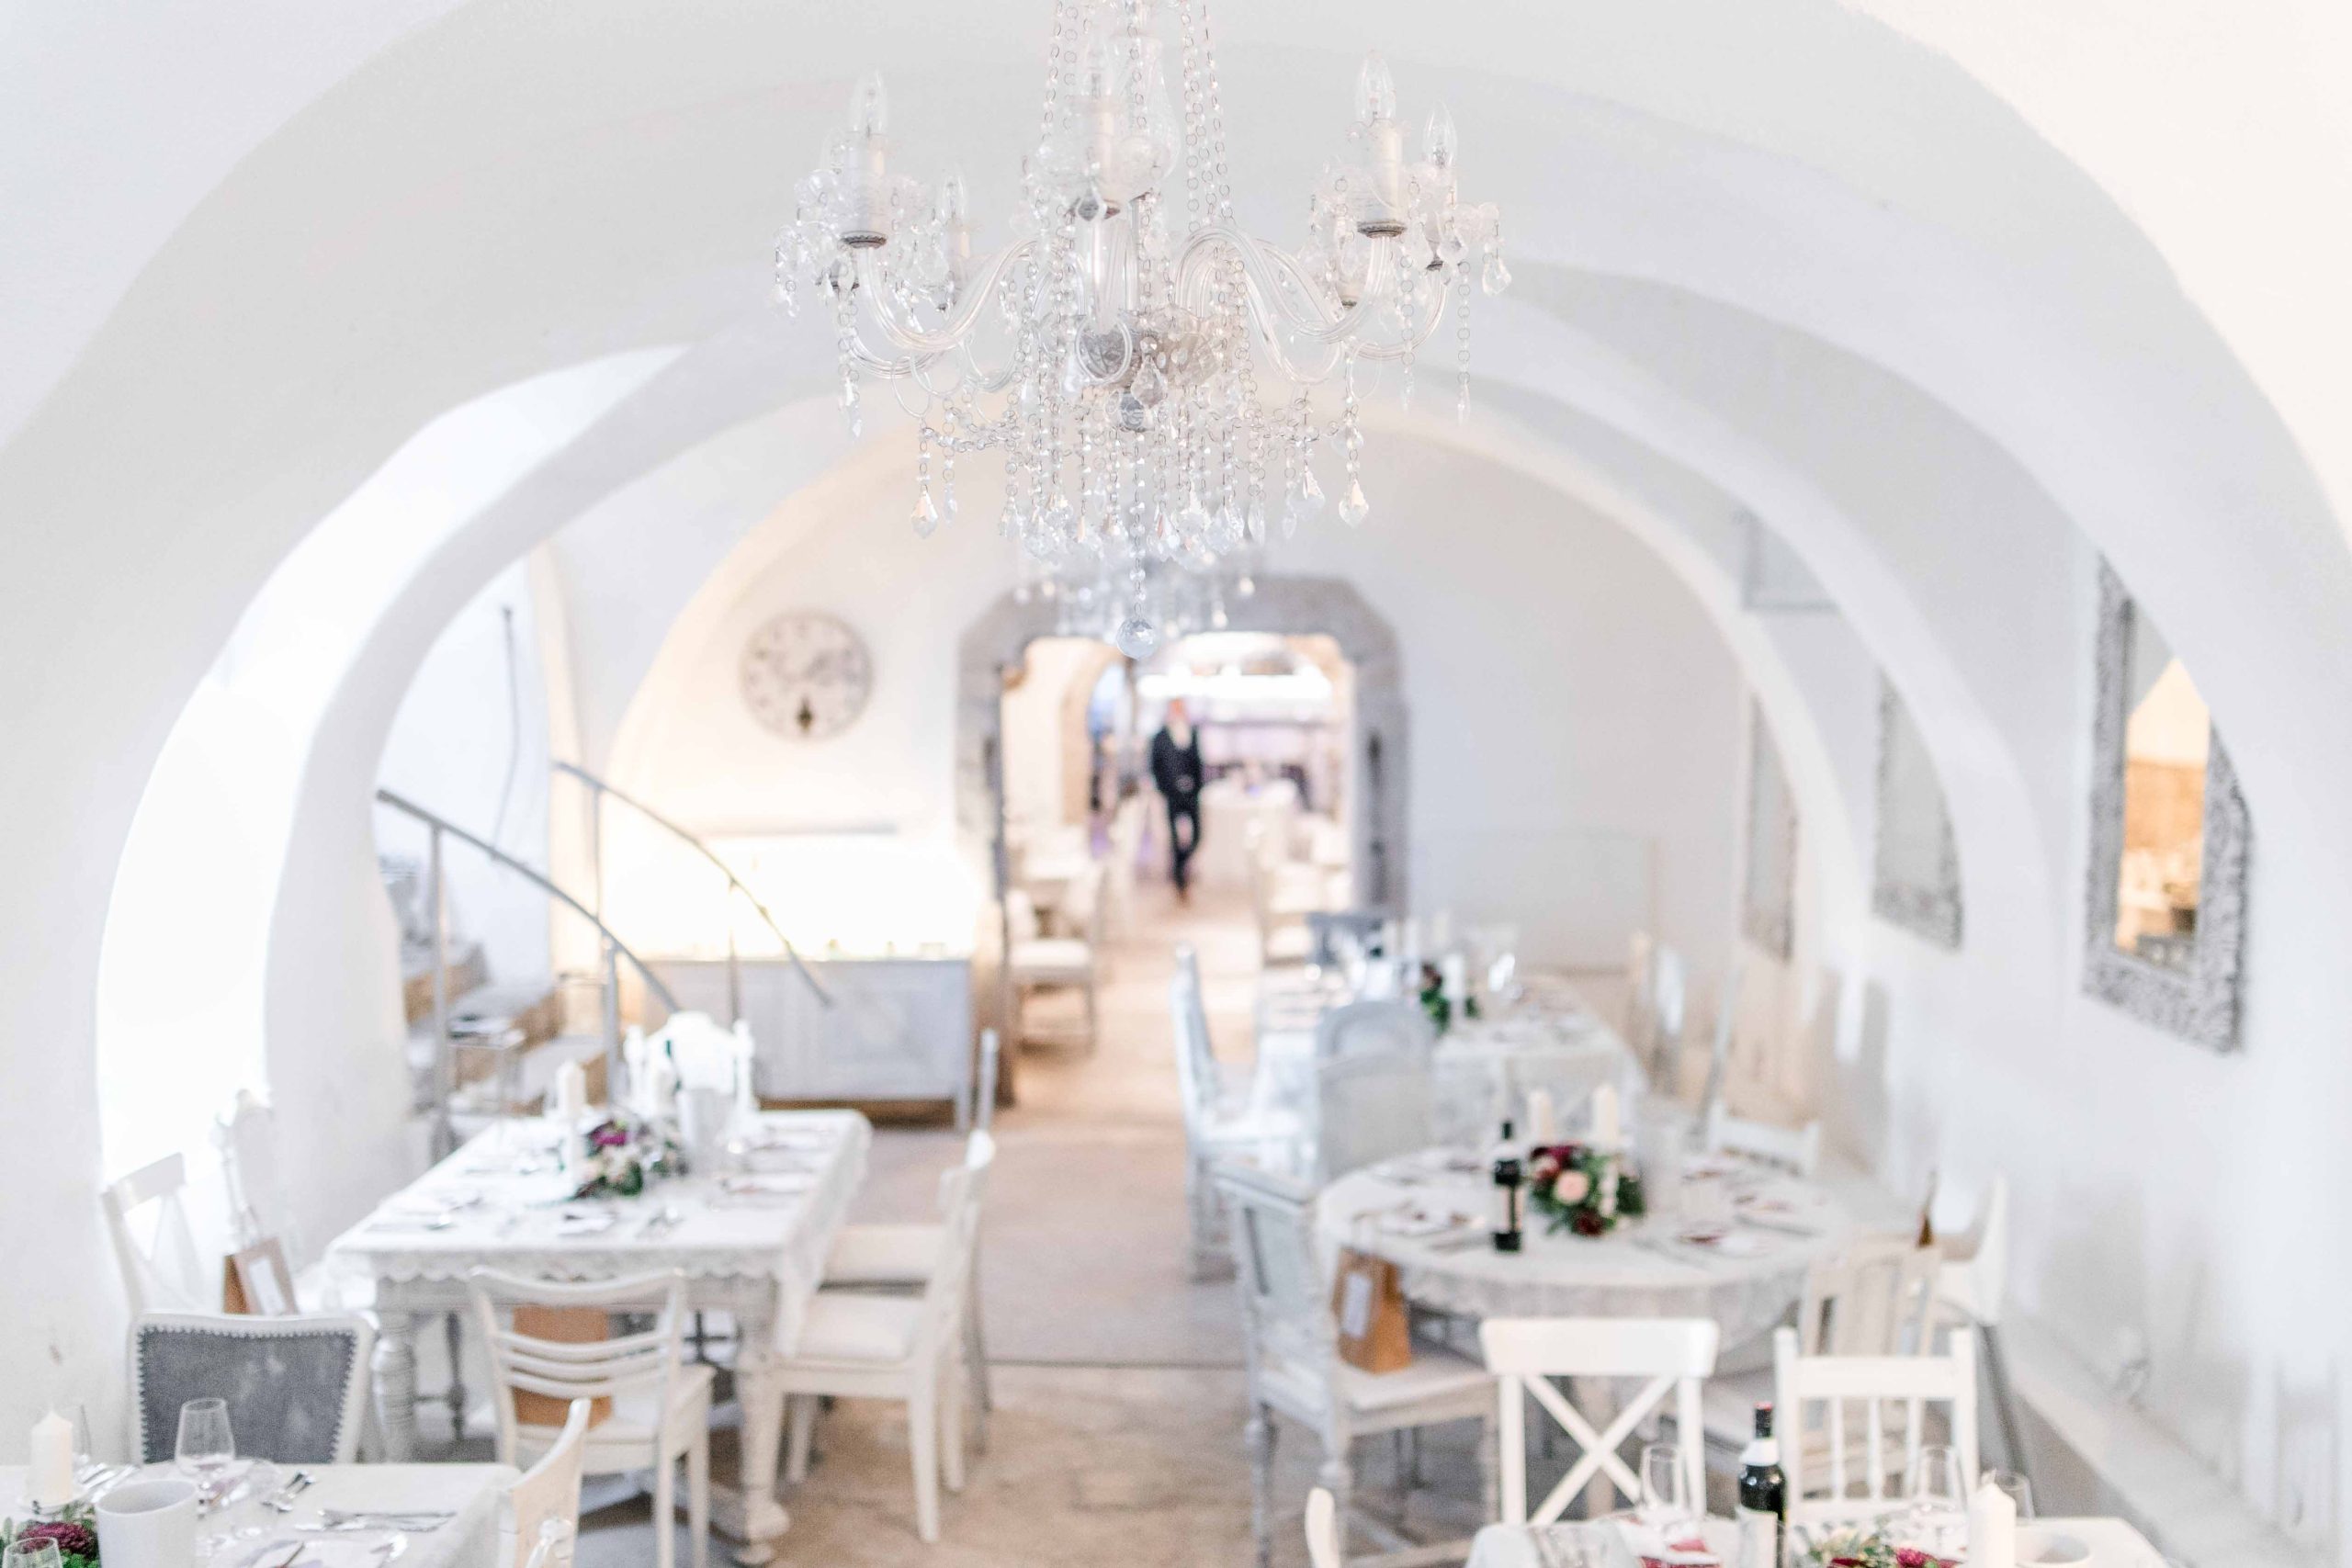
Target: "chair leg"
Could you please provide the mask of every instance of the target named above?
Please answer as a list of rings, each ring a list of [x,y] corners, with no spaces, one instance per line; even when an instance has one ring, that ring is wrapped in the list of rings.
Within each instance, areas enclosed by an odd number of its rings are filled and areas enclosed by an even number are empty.
[[[1275,1428],[1265,1405],[1253,1404],[1244,1435],[1251,1469],[1252,1495],[1252,1527],[1258,1568],[1270,1568],[1272,1550],[1271,1492]]]
[[[806,1480],[808,1471],[818,1403],[815,1395],[797,1394],[788,1399],[788,1434],[786,1473],[786,1481],[797,1485]]]
[[[687,1451],[688,1501],[692,1568],[709,1568],[709,1546],[711,1501],[707,1422],[695,1433]]]
[[[970,1382],[976,1445],[978,1451],[986,1452],[988,1435],[988,1417],[993,1409],[992,1389],[987,1359],[980,1293],[976,1268],[966,1307],[965,1352]]]
[[[940,1479],[938,1448],[939,1424],[936,1392],[929,1378],[918,1382],[909,1400],[910,1447],[915,1489],[918,1536],[926,1544],[935,1544],[939,1538]]]
[[[1335,1506],[1335,1527],[1341,1562],[1345,1563],[1348,1554],[1351,1509],[1352,1472],[1348,1441],[1343,1438],[1327,1438],[1327,1455],[1318,1475],[1319,1484],[1331,1493]]]
[[[966,1481],[965,1426],[967,1373],[958,1358],[951,1358],[948,1364],[939,1369],[939,1433],[942,1449],[942,1468],[946,1489],[951,1493],[962,1494]]]
[[[674,1456],[663,1455],[654,1468],[652,1521],[654,1529],[655,1558],[656,1568],[674,1568],[676,1516],[675,1498],[676,1461]]]

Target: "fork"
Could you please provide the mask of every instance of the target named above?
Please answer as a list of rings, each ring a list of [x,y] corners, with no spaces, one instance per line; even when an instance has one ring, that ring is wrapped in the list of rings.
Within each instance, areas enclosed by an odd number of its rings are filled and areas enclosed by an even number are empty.
[[[291,1512],[295,1506],[294,1499],[312,1483],[314,1478],[308,1471],[297,1470],[278,1490],[265,1500],[265,1506],[274,1511],[280,1513]]]

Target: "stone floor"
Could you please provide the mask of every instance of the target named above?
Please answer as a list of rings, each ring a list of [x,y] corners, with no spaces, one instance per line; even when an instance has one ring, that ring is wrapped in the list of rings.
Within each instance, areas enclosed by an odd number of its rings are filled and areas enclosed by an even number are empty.
[[[1221,1054],[1246,1055],[1256,968],[1254,937],[1241,897],[1203,895],[1188,908],[1148,885],[1136,931],[1119,942],[1102,1001],[1102,1041],[1093,1052],[1033,1045],[1018,1062],[1020,1105],[999,1115],[1000,1163],[990,1187],[982,1283],[998,1404],[987,1452],[976,1459],[967,1492],[945,1499],[941,1543],[925,1549],[914,1534],[904,1418],[895,1406],[841,1402],[822,1422],[820,1463],[786,1501],[795,1519],[783,1561],[834,1568],[919,1562],[947,1568],[1118,1564],[1123,1568],[1182,1568],[1250,1562],[1250,1481],[1241,1443],[1244,1399],[1238,1309],[1230,1280],[1194,1281],[1187,1276],[1182,1134],[1166,1003],[1173,944],[1189,941],[1201,955],[1214,1037]],[[945,1131],[885,1128],[877,1135],[871,1179],[857,1218],[914,1217],[928,1209],[935,1174],[958,1155],[959,1140]],[[635,1568],[652,1560],[649,1507],[625,1483],[591,1486],[578,1561],[585,1568]],[[1471,1427],[1426,1446],[1423,1464],[1434,1488],[1413,1498],[1415,1530],[1468,1531],[1477,1491]],[[1277,1562],[1304,1562],[1296,1520],[1319,1455],[1304,1433],[1284,1431],[1278,1445]],[[1376,1495],[1389,1474],[1385,1451],[1365,1454],[1363,1484]],[[1076,1015],[1042,998],[1032,1015],[1043,1024]]]

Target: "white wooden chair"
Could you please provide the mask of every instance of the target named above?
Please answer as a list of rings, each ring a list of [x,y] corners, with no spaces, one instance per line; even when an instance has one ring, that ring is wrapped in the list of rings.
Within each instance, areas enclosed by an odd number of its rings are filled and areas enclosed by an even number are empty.
[[[1710,1152],[1730,1154],[1812,1178],[1819,1166],[1822,1137],[1821,1124],[1814,1120],[1793,1129],[1732,1116],[1718,1103],[1705,1121],[1706,1146]]]
[[[1023,1021],[1029,992],[1043,987],[1070,987],[1082,991],[1084,1009],[1082,1043],[1090,1052],[1098,1044],[1099,997],[1103,931],[1102,867],[1096,865],[1074,884],[1064,913],[1084,935],[1044,936],[1030,896],[1016,888],[1004,896],[1012,941],[1007,958],[1007,976],[1012,989],[1012,1029],[1017,1040],[1029,1038]]]
[[[939,1196],[940,1223],[877,1223],[845,1224],[837,1230],[823,1269],[822,1285],[850,1290],[921,1292],[929,1283],[946,1252],[952,1193],[943,1177]],[[975,1410],[975,1433],[985,1447],[985,1415],[992,1409],[982,1320],[976,1235],[973,1276],[967,1288],[963,1318],[964,1353]],[[994,1142],[986,1123],[979,1123],[967,1138],[963,1168],[968,1173],[985,1169],[994,1157]],[[991,1030],[983,1036],[983,1078],[992,1078],[995,1034]]]
[[[571,1401],[610,1399],[611,1415],[588,1427],[576,1464],[580,1474],[602,1476],[652,1471],[656,1563],[670,1568],[674,1561],[675,1468],[682,1459],[687,1470],[687,1506],[694,1568],[707,1568],[710,1506],[708,1439],[713,1370],[683,1360],[684,1276],[674,1271],[583,1283],[526,1280],[479,1268],[469,1273],[469,1291],[490,1359],[500,1461],[516,1465],[560,1444],[570,1428],[527,1423],[518,1418],[517,1392]],[[515,1329],[511,1320],[515,1305],[591,1309],[606,1313],[659,1309],[650,1329],[574,1343],[545,1338]]]
[[[991,1131],[999,1093],[1001,1066],[1001,1047],[1000,1033],[993,1028],[982,1030],[979,1039],[970,1100],[960,1119],[963,1131]]]
[[[1315,1049],[1317,1061],[1325,1062],[1358,1055],[1415,1054],[1426,1057],[1434,1047],[1436,1037],[1433,1024],[1417,998],[1359,1000],[1326,1009],[1317,1020]]]
[[[1311,1135],[1317,1173],[1325,1184],[1357,1169],[1433,1145],[1436,1137],[1435,1083],[1428,1054],[1409,1051],[1350,1055],[1319,1061],[1317,1066],[1315,1115]]]
[[[1957,1452],[1966,1488],[1973,1493],[1977,1478],[1976,1376],[1973,1330],[1956,1329],[1942,1354],[1883,1356],[1809,1356],[1802,1354],[1796,1328],[1776,1330],[1774,1345],[1777,1430],[1792,1529],[1832,1528],[1872,1518],[1903,1502],[1903,1486],[1923,1447],[1940,1439]],[[1943,1430],[1930,1432],[1928,1406],[1942,1406]],[[1859,1423],[1848,1418],[1858,1405]]]
[[[1186,1185],[1193,1276],[1200,1277],[1218,1253],[1220,1208],[1211,1177],[1212,1166],[1222,1157],[1237,1155],[1288,1166],[1302,1159],[1306,1129],[1296,1115],[1261,1104],[1254,1072],[1218,1061],[1212,1049],[1195,953],[1188,946],[1178,947],[1170,989],[1170,1012],[1187,1147]]]
[[[507,1490],[500,1506],[500,1546],[496,1561],[501,1568],[560,1568],[571,1562],[576,1539],[586,1435],[594,1402],[584,1397],[571,1400],[565,1423],[545,1454]]]
[[[184,1202],[186,1167],[184,1156],[175,1153],[135,1171],[103,1189],[102,1202],[132,1315],[156,1311],[201,1312],[220,1305],[210,1295]]]
[[[1257,1168],[1220,1165],[1216,1179],[1230,1214],[1245,1319],[1250,1416],[1246,1433],[1252,1461],[1253,1524],[1261,1568],[1270,1561],[1272,1541],[1271,1492],[1276,1416],[1287,1417],[1319,1436],[1324,1454],[1317,1480],[1331,1494],[1331,1546],[1341,1562],[1351,1529],[1351,1449],[1356,1438],[1459,1420],[1489,1418],[1493,1411],[1493,1380],[1478,1364],[1441,1348],[1417,1343],[1411,1365],[1385,1375],[1363,1371],[1340,1360],[1329,1285],[1318,1265],[1312,1219],[1313,1187]],[[1385,1547],[1413,1548],[1374,1520],[1360,1525]]]
[[[794,1356],[779,1369],[791,1412],[786,1477],[796,1484],[807,1479],[820,1398],[885,1399],[907,1404],[919,1536],[927,1545],[939,1540],[940,1484],[960,1493],[966,1477],[960,1332],[988,1170],[994,1156],[991,1134],[975,1132],[973,1156],[943,1177],[946,1215],[938,1259],[919,1299],[821,1287],[810,1302]]]
[[[1936,1286],[1941,1263],[1938,1248],[1918,1247],[1910,1236],[1860,1237],[1833,1258],[1818,1260],[1808,1268],[1795,1326],[1800,1355],[1871,1356],[1926,1355],[1935,1351]],[[1712,1378],[1704,1396],[1707,1443],[1716,1467],[1729,1472],[1751,1435],[1753,1406],[1776,1397],[1772,1367]]]
[[[1597,1479],[1606,1480],[1632,1504],[1641,1499],[1640,1480],[1618,1450],[1669,1394],[1673,1395],[1681,1462],[1691,1498],[1703,1496],[1703,1456],[1701,1434],[1702,1382],[1713,1370],[1719,1330],[1712,1319],[1487,1319],[1478,1330],[1487,1369],[1499,1376],[1498,1423],[1502,1522],[1544,1524],[1558,1519],[1579,1491]],[[1524,1411],[1529,1397],[1578,1446],[1578,1456],[1565,1476],[1531,1513],[1527,1499]],[[1569,1401],[1555,1379],[1646,1379],[1600,1428]]]

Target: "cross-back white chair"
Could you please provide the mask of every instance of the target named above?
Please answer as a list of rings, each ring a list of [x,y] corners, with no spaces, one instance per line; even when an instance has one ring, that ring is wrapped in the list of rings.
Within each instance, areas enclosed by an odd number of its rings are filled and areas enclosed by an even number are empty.
[[[1350,1055],[1319,1061],[1316,1070],[1316,1107],[1312,1136],[1317,1172],[1327,1183],[1359,1168],[1432,1145],[1435,1140],[1434,1082],[1430,1057],[1426,1052],[1402,1051]]]
[[[1810,1177],[1818,1169],[1823,1129],[1817,1120],[1792,1129],[1733,1116],[1718,1103],[1705,1120],[1706,1144],[1709,1152],[1731,1154]]]
[[[241,1247],[253,1245],[265,1237],[277,1237],[290,1259],[300,1256],[289,1211],[277,1173],[274,1111],[252,1091],[240,1089],[229,1111],[215,1122],[214,1141],[220,1153],[236,1239]]]
[[[1319,1435],[1324,1453],[1317,1480],[1331,1496],[1331,1543],[1336,1560],[1343,1561],[1351,1521],[1352,1446],[1356,1438],[1457,1420],[1487,1418],[1493,1411],[1493,1380],[1478,1364],[1439,1347],[1417,1344],[1410,1366],[1384,1375],[1363,1371],[1340,1360],[1329,1285],[1318,1264],[1312,1216],[1315,1188],[1295,1179],[1252,1168],[1226,1165],[1216,1168],[1216,1182],[1230,1214],[1245,1323],[1250,1415],[1246,1434],[1252,1461],[1253,1525],[1261,1568],[1271,1559],[1272,1540],[1271,1491],[1276,1416],[1289,1418]]]
[[[1008,979],[1012,988],[1012,1028],[1017,1039],[1028,1038],[1023,1021],[1029,991],[1043,987],[1068,987],[1081,990],[1084,1007],[1082,1043],[1090,1052],[1098,1044],[1099,992],[1103,950],[1103,868],[1096,863],[1073,883],[1063,913],[1083,935],[1044,936],[1031,897],[1017,888],[1005,894],[1006,915],[1012,940],[1006,959]]]
[[[1434,1046],[1436,1030],[1417,998],[1356,1000],[1325,1010],[1317,1019],[1316,1028],[1316,1057],[1320,1062],[1353,1055],[1409,1052],[1426,1055]]]
[[[872,1223],[843,1225],[837,1230],[825,1263],[822,1285],[845,1289],[906,1292],[924,1290],[947,1249],[947,1228],[954,1194],[943,1176],[938,1197],[939,1223]],[[985,1449],[986,1415],[993,1409],[983,1329],[976,1229],[973,1275],[967,1288],[963,1324],[966,1366],[975,1409],[975,1435]],[[963,1168],[968,1173],[986,1169],[995,1156],[994,1139],[984,1124],[967,1137]],[[984,1035],[984,1045],[993,1045],[994,1032]]]
[[[1650,1035],[1645,1043],[1652,1084],[1661,1092],[1670,1096],[1679,1094],[1680,1064],[1688,999],[1688,970],[1679,951],[1661,943],[1654,948],[1650,965],[1649,1012]]]
[[[808,1478],[818,1404],[822,1397],[881,1399],[907,1404],[919,1538],[928,1544],[939,1540],[940,1485],[960,1493],[965,1481],[962,1323],[986,1180],[995,1152],[991,1134],[973,1133],[971,1156],[943,1177],[945,1214],[938,1257],[920,1297],[910,1298],[822,1287],[810,1301],[795,1353],[779,1370],[791,1413],[786,1477],[796,1484]]]
[[[1558,1519],[1579,1491],[1597,1479],[1604,1479],[1633,1504],[1640,1502],[1640,1480],[1618,1451],[1633,1433],[1671,1394],[1689,1496],[1704,1496],[1701,1384],[1714,1367],[1719,1332],[1712,1319],[1488,1319],[1480,1325],[1480,1340],[1487,1369],[1499,1376],[1498,1423],[1502,1522],[1544,1524]],[[1524,1412],[1530,1398],[1578,1446],[1578,1457],[1559,1483],[1531,1513],[1527,1500]],[[1555,1379],[1645,1379],[1604,1427],[1597,1427],[1564,1393]]]
[[[1201,1275],[1217,1254],[1220,1210],[1210,1172],[1216,1161],[1229,1155],[1288,1164],[1299,1158],[1305,1130],[1296,1115],[1261,1104],[1253,1073],[1219,1061],[1212,1050],[1196,955],[1191,946],[1177,947],[1170,1006],[1187,1146],[1186,1185],[1193,1274]]]
[[[220,1303],[208,1301],[206,1280],[184,1202],[186,1167],[184,1156],[175,1153],[137,1170],[103,1189],[102,1202],[132,1314],[160,1310],[198,1312]]]
[[[1791,1527],[1832,1527],[1876,1517],[1902,1501],[1905,1479],[1916,1465],[1921,1448],[1942,1438],[1957,1453],[1965,1486],[1973,1493],[1977,1479],[1976,1377],[1973,1331],[1955,1329],[1941,1354],[1882,1356],[1802,1355],[1795,1328],[1776,1330],[1774,1347],[1777,1431]],[[1928,1428],[1928,1406],[1941,1406],[1945,1424],[1939,1436]]]
[[[500,1506],[500,1546],[497,1560],[502,1568],[560,1568],[571,1562],[576,1539],[586,1433],[593,1410],[593,1399],[572,1399],[564,1423],[547,1452],[508,1488]]]
[[[712,1369],[683,1360],[684,1277],[675,1270],[579,1284],[527,1280],[477,1267],[467,1278],[491,1363],[500,1461],[514,1465],[561,1442],[566,1429],[521,1420],[515,1395],[523,1392],[567,1401],[612,1400],[611,1415],[588,1428],[578,1462],[581,1473],[599,1476],[652,1471],[656,1563],[670,1568],[674,1561],[675,1466],[685,1461],[693,1568],[707,1568],[709,1523],[708,1431],[713,1383]],[[587,1309],[605,1313],[656,1311],[651,1327],[576,1343],[547,1338],[517,1329],[511,1319],[516,1305]]]

